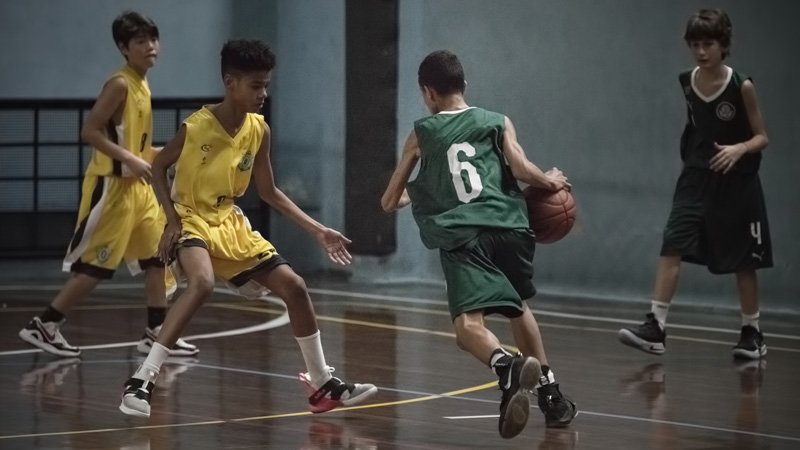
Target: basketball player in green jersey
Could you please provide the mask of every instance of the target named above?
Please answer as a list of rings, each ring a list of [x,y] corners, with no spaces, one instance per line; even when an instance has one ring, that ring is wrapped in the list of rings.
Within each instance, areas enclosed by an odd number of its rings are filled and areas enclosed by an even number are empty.
[[[733,356],[738,359],[760,359],[768,352],[759,325],[759,302],[756,269],[772,267],[772,250],[765,203],[758,173],[763,151],[769,143],[753,84],[750,78],[723,64],[731,48],[732,27],[728,14],[718,9],[704,9],[694,14],[688,21],[684,38],[697,65],[694,69],[680,74],[679,79],[687,104],[687,121],[681,141],[682,171],[677,182],[671,211],[664,232],[661,254],[658,264],[651,310],[643,324],[620,330],[618,336],[622,343],[652,354],[664,354],[666,341],[665,325],[669,306],[676,290],[682,261],[704,265],[714,274],[735,274],[741,307],[742,323],[739,341],[733,348]]]
[[[167,224],[159,248],[162,261],[168,261],[176,257],[180,270],[187,280],[187,286],[168,313],[161,333],[145,361],[125,384],[120,410],[129,415],[148,417],[150,413],[150,399],[158,374],[170,348],[201,304],[211,295],[216,277],[226,282],[244,296],[253,297],[271,290],[285,302],[293,331],[308,370],[298,376],[308,394],[310,411],[317,413],[362,402],[378,391],[374,385],[346,383],[332,375],[333,369],[326,364],[314,310],[304,281],[278,253],[273,245],[250,227],[248,220],[233,201],[244,194],[252,176],[261,199],[296,223],[312,235],[334,263],[349,264],[352,259],[344,244],[351,242],[340,233],[319,223],[306,214],[275,185],[270,159],[270,128],[258,112],[264,104],[275,63],[275,55],[264,42],[251,40],[235,40],[225,43],[221,53],[221,70],[225,87],[225,97],[221,103],[205,106],[186,119],[176,135],[156,157],[153,166],[153,181],[157,195],[166,212]],[[167,183],[167,169],[175,164],[175,177],[171,190]]]
[[[439,250],[447,288],[449,310],[454,323],[458,345],[488,366],[498,375],[502,395],[498,430],[503,438],[512,438],[522,431],[528,420],[529,401],[526,392],[538,386],[538,402],[549,427],[566,427],[577,414],[576,406],[562,395],[546,357],[538,325],[526,302],[536,293],[532,281],[535,240],[530,228],[525,202],[516,180],[553,191],[568,188],[567,179],[557,168],[545,173],[528,160],[517,140],[514,125],[503,115],[467,105],[464,98],[466,84],[463,69],[456,55],[446,51],[437,51],[428,55],[419,66],[418,81],[424,102],[432,115],[416,121],[403,149],[401,158],[381,199],[382,206],[388,213],[410,204],[425,247]],[[522,354],[514,355],[507,352],[493,333],[484,326],[484,315],[498,313],[509,318],[515,342]],[[419,160],[421,164],[415,181],[407,181]]]
[[[63,270],[72,273],[64,286],[44,312],[18,333],[21,339],[49,353],[64,357],[74,357],[80,355],[80,349],[69,344],[59,330],[65,315],[79,302],[91,293],[102,279],[110,279],[120,263],[125,260],[132,274],[144,271],[148,311],[148,324],[137,348],[141,353],[148,353],[158,334],[168,308],[164,265],[157,256],[158,244],[165,221],[150,184],[151,170],[150,165],[154,152],[151,146],[152,126],[150,92],[145,73],[155,64],[159,49],[159,33],[155,22],[139,13],[128,11],[116,18],[112,25],[113,38],[127,63],[108,79],[87,118],[81,134],[84,140],[93,146],[94,151],[84,176],[77,226],[63,263]],[[170,356],[191,356],[198,353],[197,347],[179,339],[169,350]],[[175,289],[173,277],[169,275],[171,290]]]

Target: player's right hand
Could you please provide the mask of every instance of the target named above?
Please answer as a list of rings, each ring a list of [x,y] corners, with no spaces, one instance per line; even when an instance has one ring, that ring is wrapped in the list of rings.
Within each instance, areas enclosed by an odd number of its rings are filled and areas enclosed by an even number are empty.
[[[182,228],[180,224],[172,224],[168,223],[163,232],[158,248],[158,255],[160,259],[164,264],[169,265],[175,258],[175,248],[182,233]]]
[[[571,186],[567,178],[559,168],[553,167],[552,169],[548,170],[545,174],[551,183],[551,191],[558,191],[563,189],[570,190]]]
[[[145,183],[151,183],[152,177],[152,169],[150,164],[145,160],[135,156],[133,156],[123,163],[128,172],[132,176],[138,178]]]

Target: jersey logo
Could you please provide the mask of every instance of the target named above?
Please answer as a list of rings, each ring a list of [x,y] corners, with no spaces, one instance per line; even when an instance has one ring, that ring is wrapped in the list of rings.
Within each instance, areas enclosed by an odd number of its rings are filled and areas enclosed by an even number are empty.
[[[242,157],[238,165],[238,169],[241,171],[246,171],[251,169],[253,162],[253,156],[252,152],[248,150]]]
[[[716,108],[716,114],[719,119],[725,121],[729,121],[734,118],[736,112],[736,108],[730,102],[724,101],[718,104]]]
[[[209,144],[202,144],[200,148],[202,153],[203,153],[201,164],[202,165],[206,163],[206,158],[208,154],[212,151],[212,146]]]
[[[104,263],[109,259],[111,253],[109,248],[107,247],[103,247],[99,249],[97,254],[97,258],[99,262]]]

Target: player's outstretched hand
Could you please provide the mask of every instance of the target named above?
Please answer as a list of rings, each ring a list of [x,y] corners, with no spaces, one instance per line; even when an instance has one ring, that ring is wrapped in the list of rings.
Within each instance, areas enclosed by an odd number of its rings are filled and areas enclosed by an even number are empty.
[[[321,246],[325,249],[331,261],[338,264],[347,265],[352,262],[352,257],[346,248],[346,244],[353,242],[339,232],[330,228],[324,228],[316,234],[316,237]]]
[[[175,259],[175,246],[182,233],[182,229],[179,223],[174,225],[168,223],[164,230],[159,244],[158,251],[159,257],[164,264],[168,265]]]

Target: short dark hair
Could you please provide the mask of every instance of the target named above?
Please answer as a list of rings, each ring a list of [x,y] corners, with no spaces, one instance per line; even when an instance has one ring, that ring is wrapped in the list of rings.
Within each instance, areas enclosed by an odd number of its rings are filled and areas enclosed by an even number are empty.
[[[456,93],[463,93],[466,85],[463,68],[457,56],[451,52],[444,50],[439,50],[428,54],[421,63],[418,70],[418,83],[420,87],[428,86],[441,95],[446,95]]]
[[[127,10],[114,19],[112,26],[112,33],[115,43],[119,46],[127,46],[134,37],[141,35],[145,35],[159,40],[159,32],[158,28],[152,19],[138,12]]]
[[[241,40],[231,40],[225,43],[221,51],[221,73],[223,77],[227,74],[242,72],[263,71],[270,71],[276,66],[276,60],[275,55],[269,45],[262,41],[258,40]]]
[[[694,41],[698,41],[707,39],[718,41],[723,48],[723,58],[729,55],[729,49],[731,44],[732,34],[732,23],[727,13],[720,9],[701,9],[689,18],[684,35],[684,39],[688,44]]]

